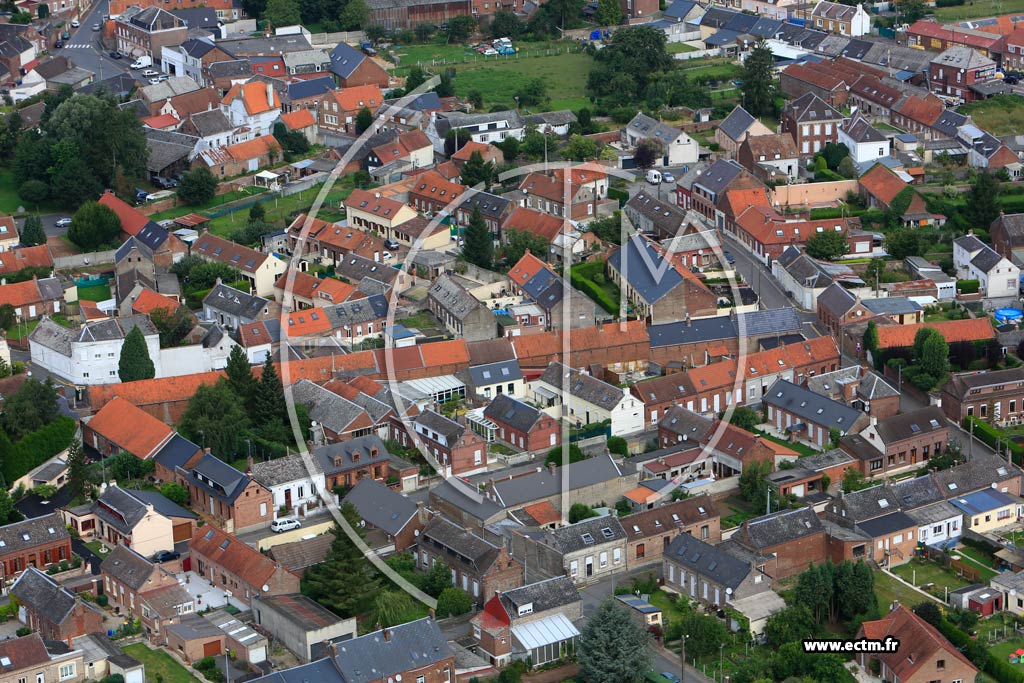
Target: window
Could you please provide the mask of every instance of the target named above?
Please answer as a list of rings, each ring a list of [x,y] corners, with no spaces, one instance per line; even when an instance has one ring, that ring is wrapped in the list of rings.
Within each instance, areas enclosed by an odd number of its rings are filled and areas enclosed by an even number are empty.
[[[76,674],[75,669],[75,663],[71,663],[60,666],[59,673],[60,679],[64,680],[75,677]]]
[[[425,676],[421,675],[417,677],[416,682],[417,683],[425,683]]]
[[[936,661],[936,666],[937,670],[941,671],[945,669],[945,660],[941,659],[940,659]]]

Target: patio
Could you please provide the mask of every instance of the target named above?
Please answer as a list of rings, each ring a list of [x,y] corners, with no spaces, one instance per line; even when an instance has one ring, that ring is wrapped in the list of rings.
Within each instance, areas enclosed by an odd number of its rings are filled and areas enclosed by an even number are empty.
[[[224,607],[229,604],[240,611],[246,611],[250,608],[243,602],[223,590],[218,588],[201,576],[193,572],[184,572],[176,575],[180,585],[196,600],[196,612]]]

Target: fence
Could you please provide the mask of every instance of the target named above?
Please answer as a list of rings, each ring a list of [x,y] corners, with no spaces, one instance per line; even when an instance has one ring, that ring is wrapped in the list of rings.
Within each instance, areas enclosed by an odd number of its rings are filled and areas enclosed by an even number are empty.
[[[721,56],[721,51],[718,47],[714,49],[709,49],[678,53],[673,55],[674,59],[684,61],[694,59],[713,57],[717,57]]]
[[[107,251],[58,257],[54,258],[54,266],[58,269],[65,269],[78,268],[88,266],[93,266],[100,264],[113,263],[116,255],[116,250],[111,250]]]
[[[532,50],[521,49],[513,55],[485,55],[478,53],[464,56],[458,59],[438,59],[427,61],[419,61],[414,64],[420,66],[441,66],[479,63],[484,62],[498,63],[532,58],[556,56],[563,54],[575,53],[582,51],[577,47],[570,47],[547,48]],[[412,63],[402,63],[400,57],[395,65],[403,67],[412,66]]]
[[[341,42],[343,42],[354,45],[358,45],[367,40],[366,32],[362,31],[350,31],[348,32],[320,33],[315,33],[310,35],[310,42],[315,47],[327,45],[334,46]]]

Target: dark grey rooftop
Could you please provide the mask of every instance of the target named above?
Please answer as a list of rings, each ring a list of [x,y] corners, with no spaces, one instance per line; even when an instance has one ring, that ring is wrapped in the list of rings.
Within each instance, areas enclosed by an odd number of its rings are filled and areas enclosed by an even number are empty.
[[[552,473],[546,467],[535,473],[495,482],[486,494],[490,499],[507,509],[515,508],[533,501],[553,496],[562,491],[562,481],[563,475],[567,482],[567,490],[573,490],[603,482],[611,481],[624,476],[624,472],[609,455],[605,454],[563,466]],[[626,472],[631,473],[633,468],[629,466]]]
[[[372,478],[363,478],[349,492],[343,501],[354,505],[361,518],[371,525],[393,536],[397,535],[417,514],[417,504]]]
[[[691,573],[699,575],[719,584],[735,590],[753,570],[750,564],[727,553],[721,549],[700,540],[688,534],[679,533],[664,551],[665,560],[686,568]]]
[[[553,530],[546,532],[544,543],[553,547],[564,556],[577,551],[607,543],[623,543],[627,536],[617,517],[613,516],[602,516],[588,519]]]
[[[762,397],[762,402],[788,412],[806,422],[812,423],[828,429],[836,428],[842,433],[848,432],[860,417],[864,415],[861,411],[823,397],[805,388],[784,380],[777,380]]]

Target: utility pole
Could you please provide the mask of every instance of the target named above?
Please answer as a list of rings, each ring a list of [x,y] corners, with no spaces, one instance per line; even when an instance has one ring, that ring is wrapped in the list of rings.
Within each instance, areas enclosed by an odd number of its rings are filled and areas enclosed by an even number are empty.
[[[686,640],[688,636],[684,634],[681,639],[681,651],[682,657],[680,674],[680,683],[685,683],[686,673]]]

